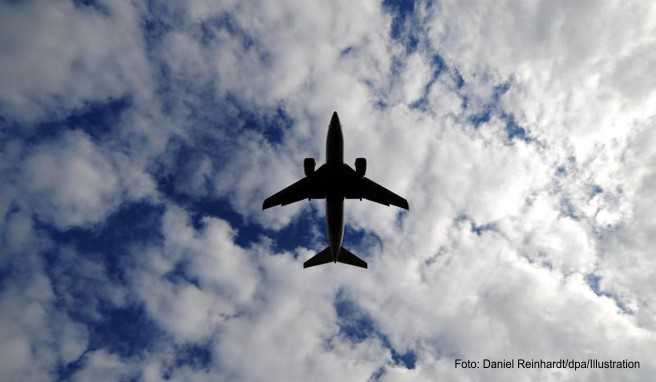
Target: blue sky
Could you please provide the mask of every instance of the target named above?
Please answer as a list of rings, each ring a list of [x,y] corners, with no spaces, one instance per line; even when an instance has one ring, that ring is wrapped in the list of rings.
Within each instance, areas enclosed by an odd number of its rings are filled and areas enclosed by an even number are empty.
[[[337,2],[163,1],[106,2],[98,1],[0,3],[0,243],[0,375],[2,381],[317,380],[573,380],[617,377],[616,371],[455,370],[453,360],[514,357],[553,359],[564,357],[640,360],[642,368],[620,375],[633,380],[649,380],[656,365],[647,355],[656,349],[654,236],[655,146],[653,81],[655,7],[641,2],[596,4],[430,1]],[[345,135],[345,161],[368,157],[367,176],[410,199],[410,213],[365,202],[347,200],[345,246],[370,263],[367,272],[337,265],[302,271],[302,262],[326,246],[323,203],[315,201],[262,211],[262,199],[301,177],[303,157],[324,161],[325,133],[332,111],[338,110]]]

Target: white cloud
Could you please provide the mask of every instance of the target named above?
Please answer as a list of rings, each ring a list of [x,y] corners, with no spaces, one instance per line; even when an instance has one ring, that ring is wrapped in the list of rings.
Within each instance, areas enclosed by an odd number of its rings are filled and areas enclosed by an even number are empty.
[[[84,107],[87,102],[100,102],[131,93],[139,98],[148,96],[150,74],[143,50],[143,43],[135,9],[132,5],[107,3],[100,5],[110,13],[104,14],[87,7],[75,7],[72,2],[63,2],[46,6],[36,1],[16,3],[3,3],[0,7],[0,36],[0,48],[3,52],[0,58],[0,111],[7,116],[23,122],[34,122],[64,114],[70,110]]]
[[[527,5],[517,10],[471,3],[471,13],[446,3],[428,17],[430,45],[464,76],[465,86],[458,90],[450,80],[454,72],[447,69],[429,90],[429,115],[407,108],[428,81],[426,54],[412,54],[398,78],[390,72],[374,79],[374,86],[360,88],[361,75],[350,66],[334,65],[325,85],[309,73],[308,79],[318,90],[303,88],[302,102],[312,107],[314,98],[330,104],[330,96],[344,77],[354,90],[344,91],[338,106],[346,105],[341,115],[347,142],[347,159],[362,151],[370,158],[370,176],[409,197],[412,207],[400,234],[394,226],[394,211],[350,202],[348,220],[376,231],[383,239],[383,251],[374,255],[368,276],[376,280],[358,299],[396,343],[420,347],[419,364],[437,349],[420,345],[432,338],[446,338],[444,351],[468,354],[520,354],[551,355],[567,348],[578,355],[591,348],[601,355],[620,357],[633,354],[629,344],[637,337],[644,351],[653,347],[652,335],[622,313],[611,298],[596,295],[585,282],[585,275],[596,270],[602,260],[589,194],[594,185],[606,191],[611,202],[617,181],[611,174],[627,174],[620,156],[627,138],[634,134],[633,122],[645,117],[644,100],[627,108],[626,92],[608,88],[605,69],[595,70],[626,37],[605,33],[608,42],[597,43],[595,30],[578,26],[574,14],[594,14],[603,21],[602,9],[564,9],[544,3],[541,9]],[[497,115],[474,131],[466,119],[490,107],[512,113],[533,140],[508,144],[504,120]],[[284,44],[285,39],[273,28],[262,39],[274,58],[295,52]],[[375,110],[372,103],[379,97],[372,89],[388,94],[408,88],[406,98],[381,98],[395,102],[387,109]],[[613,332],[612,337],[627,339],[612,352],[605,350],[600,332]],[[261,73],[254,76],[240,74],[238,85],[265,82]],[[510,87],[494,106],[494,87],[509,80]],[[642,40],[649,22],[624,32]],[[471,232],[471,224],[482,225],[490,223],[492,228],[478,236]],[[399,292],[373,286],[387,283],[391,277],[399,287]],[[324,139],[325,125],[317,123],[314,129],[317,139]],[[303,110],[295,99],[284,98],[290,110]],[[263,91],[254,103],[270,103],[269,91]],[[283,86],[287,78],[305,72],[299,70],[277,78]],[[538,341],[526,342],[528,330],[537,331]],[[562,18],[564,34],[550,29]],[[467,97],[469,111],[460,115],[463,97]],[[294,140],[287,138],[287,150],[295,150]],[[253,63],[232,70],[249,72]],[[461,215],[470,218],[463,223],[453,223]],[[250,100],[255,94],[250,90],[242,93]],[[328,64],[337,56],[326,54]],[[422,265],[425,260],[435,261],[432,266]],[[571,335],[582,340],[570,343]],[[443,268],[439,274],[427,270]],[[497,332],[498,338],[484,339]],[[564,176],[557,170],[564,165]],[[447,99],[446,107],[437,103]],[[582,323],[571,326],[575,318]]]
[[[172,344],[139,359],[125,359],[101,349],[90,353],[76,379],[117,378],[140,374],[155,381],[167,372],[182,379],[207,380],[208,375],[251,380],[363,380],[384,367],[381,380],[489,379],[502,380],[613,378],[614,371],[455,371],[453,358],[573,357],[641,360],[641,369],[620,376],[648,381],[656,366],[646,355],[655,351],[653,286],[654,188],[653,79],[647,71],[653,61],[654,7],[645,3],[539,2],[525,3],[441,2],[432,7],[418,5],[418,48],[410,52],[389,37],[391,17],[376,4],[299,4],[240,2],[214,6],[206,2],[152,8],[175,14],[161,41],[145,54],[133,8],[110,8],[111,18],[66,4],[54,6],[47,12],[33,3],[3,6],[20,25],[38,15],[53,33],[30,34],[22,46],[11,36],[2,40],[12,54],[4,58],[2,110],[17,120],[34,121],[60,105],[69,111],[87,102],[137,92],[139,98],[113,140],[97,141],[80,132],[63,132],[55,140],[24,149],[22,144],[4,145],[2,157],[21,161],[20,172],[4,164],[0,169],[14,178],[2,190],[3,241],[13,253],[40,249],[28,239],[37,235],[29,213],[61,229],[100,223],[124,201],[151,197],[165,206],[160,241],[135,244],[129,282],[151,317],[174,344],[204,344],[211,348],[211,373],[186,366],[170,371]],[[184,167],[176,189],[188,195],[227,200],[248,222],[280,230],[303,206],[261,212],[262,198],[302,176],[302,157],[322,157],[328,120],[333,109],[339,111],[346,140],[346,160],[367,156],[368,176],[410,199],[411,211],[399,219],[395,209],[352,201],[347,202],[347,223],[376,233],[382,245],[364,249],[370,268],[365,272],[337,265],[301,271],[301,262],[314,253],[303,247],[290,253],[272,254],[269,237],[257,239],[247,247],[237,246],[235,229],[223,219],[204,217],[194,226],[189,212],[158,196],[150,174]],[[340,336],[334,304],[337,290],[346,291],[397,351],[413,350],[417,357],[415,371],[393,365],[388,347],[376,336],[355,343]],[[254,111],[256,123],[265,124],[280,106],[293,121],[276,143],[268,142],[260,129],[249,130],[236,103]],[[16,350],[1,362],[17,366],[11,380],[28,363],[30,338],[5,334]],[[43,74],[37,48],[78,35],[87,36],[72,48],[52,52],[52,70]],[[168,94],[155,93],[146,56],[168,70]],[[72,360],[83,350],[85,335],[71,335],[72,342],[61,344],[61,359]],[[510,139],[505,127],[511,115],[530,139]],[[195,156],[181,165],[172,153],[176,143],[192,150]],[[44,302],[31,307],[27,322],[42,326]],[[446,66],[436,79],[432,78],[434,53],[444,58]],[[119,24],[126,28],[103,45],[97,43]],[[41,275],[32,284],[47,296],[47,277]],[[475,127],[470,119],[487,111],[491,117]],[[236,100],[220,110],[213,109],[226,97]],[[39,81],[20,82],[25,70]],[[112,57],[114,51],[132,52],[123,58]],[[411,105],[425,95],[425,106]],[[39,300],[32,291],[25,301]],[[499,84],[510,86],[500,95]]]
[[[139,375],[139,370],[135,365],[130,362],[126,362],[116,355],[107,352],[103,350],[98,350],[88,354],[85,366],[82,370],[74,375],[73,381],[86,381],[90,380],[99,381],[113,381],[134,378]]]
[[[88,340],[88,333],[86,327],[75,322],[65,313],[56,309],[54,292],[49,279],[43,270],[43,266],[35,256],[29,254],[23,256],[21,265],[17,267],[20,272],[20,277],[6,277],[3,281],[3,290],[0,294],[0,341],[6,345],[0,360],[1,365],[0,378],[8,381],[29,380],[38,381],[51,379],[59,363],[66,363],[76,360],[86,348]]]
[[[23,208],[30,210],[42,219],[61,228],[92,224],[102,221],[110,213],[126,198],[140,198],[153,191],[151,181],[137,169],[131,167],[120,154],[112,154],[96,144],[84,133],[77,131],[63,133],[59,139],[36,146],[27,153],[22,166],[19,189],[25,193],[20,196]],[[120,170],[124,169],[126,173],[122,180]]]
[[[268,247],[255,247],[250,252],[232,243],[234,233],[226,222],[218,219],[206,219],[201,228],[193,228],[186,213],[181,209],[173,207],[167,211],[163,220],[162,233],[165,239],[162,247],[141,252],[143,266],[133,272],[131,278],[135,288],[144,300],[149,315],[180,343],[204,343],[209,340],[216,364],[221,366],[213,372],[226,378],[254,380],[315,377],[319,380],[331,380],[335,374],[334,364],[338,362],[344,367],[336,371],[345,377],[359,376],[365,379],[390,354],[377,340],[353,344],[338,338],[333,304],[337,285],[330,286],[331,274],[324,271],[313,275],[324,281],[308,283],[307,274],[302,272],[300,259],[294,260],[287,254],[271,255]],[[169,276],[178,264],[185,264],[185,276],[174,282]],[[357,278],[358,272],[352,269],[348,279]],[[258,364],[256,369],[247,364]]]
[[[137,249],[134,254],[145,252],[141,257],[141,261],[145,262],[145,269],[134,275],[134,281],[137,292],[144,300],[147,310],[155,320],[182,342],[198,342],[211,336],[218,326],[238,313],[252,297],[255,289],[256,270],[249,265],[251,256],[248,252],[233,244],[234,234],[229,226],[221,220],[210,218],[204,219],[202,232],[197,232],[190,224],[189,218],[185,212],[178,208],[170,208],[164,216],[162,230],[165,240],[163,248]],[[197,281],[197,285],[184,280],[177,283],[169,281],[166,276],[177,271],[185,273]]]
[[[32,218],[27,214],[19,211],[9,215],[5,222],[3,242],[6,243],[6,251],[9,253],[17,253],[33,251],[39,249],[37,243],[32,241],[34,230]]]

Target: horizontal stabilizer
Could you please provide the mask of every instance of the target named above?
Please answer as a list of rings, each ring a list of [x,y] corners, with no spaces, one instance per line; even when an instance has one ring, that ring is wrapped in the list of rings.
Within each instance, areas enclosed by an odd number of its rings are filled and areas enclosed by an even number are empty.
[[[358,257],[347,250],[343,247],[342,247],[338,256],[337,261],[343,263],[363,268],[367,268],[367,263]]]
[[[306,268],[327,263],[334,261],[331,251],[331,247],[327,247],[316,255],[304,262],[304,268]]]

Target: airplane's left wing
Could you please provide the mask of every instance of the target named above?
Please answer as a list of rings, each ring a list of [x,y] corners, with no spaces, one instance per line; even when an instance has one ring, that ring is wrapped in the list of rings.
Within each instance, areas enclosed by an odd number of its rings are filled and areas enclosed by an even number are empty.
[[[290,204],[308,198],[319,198],[323,197],[321,190],[318,189],[317,184],[316,177],[305,177],[266,199],[263,203],[263,210],[274,206]]]
[[[409,205],[407,200],[382,186],[365,177],[358,177],[356,181],[357,186],[352,188],[352,192],[348,192],[347,198],[364,198],[387,206],[392,205],[409,210]]]

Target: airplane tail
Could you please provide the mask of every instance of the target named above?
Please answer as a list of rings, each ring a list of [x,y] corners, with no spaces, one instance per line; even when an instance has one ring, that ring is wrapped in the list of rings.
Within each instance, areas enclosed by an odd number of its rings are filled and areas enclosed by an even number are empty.
[[[367,269],[367,263],[358,257],[347,250],[343,247],[341,247],[339,255],[336,261],[343,263]]]
[[[306,268],[327,263],[332,262],[333,258],[330,247],[327,247],[316,255],[304,262],[304,268]]]
[[[343,247],[341,247],[340,252],[337,258],[337,261],[342,263],[364,268],[367,268],[367,263],[358,257],[347,250]],[[334,261],[331,251],[330,247],[327,247],[316,255],[311,258],[304,263],[304,268],[306,268],[331,262]]]

